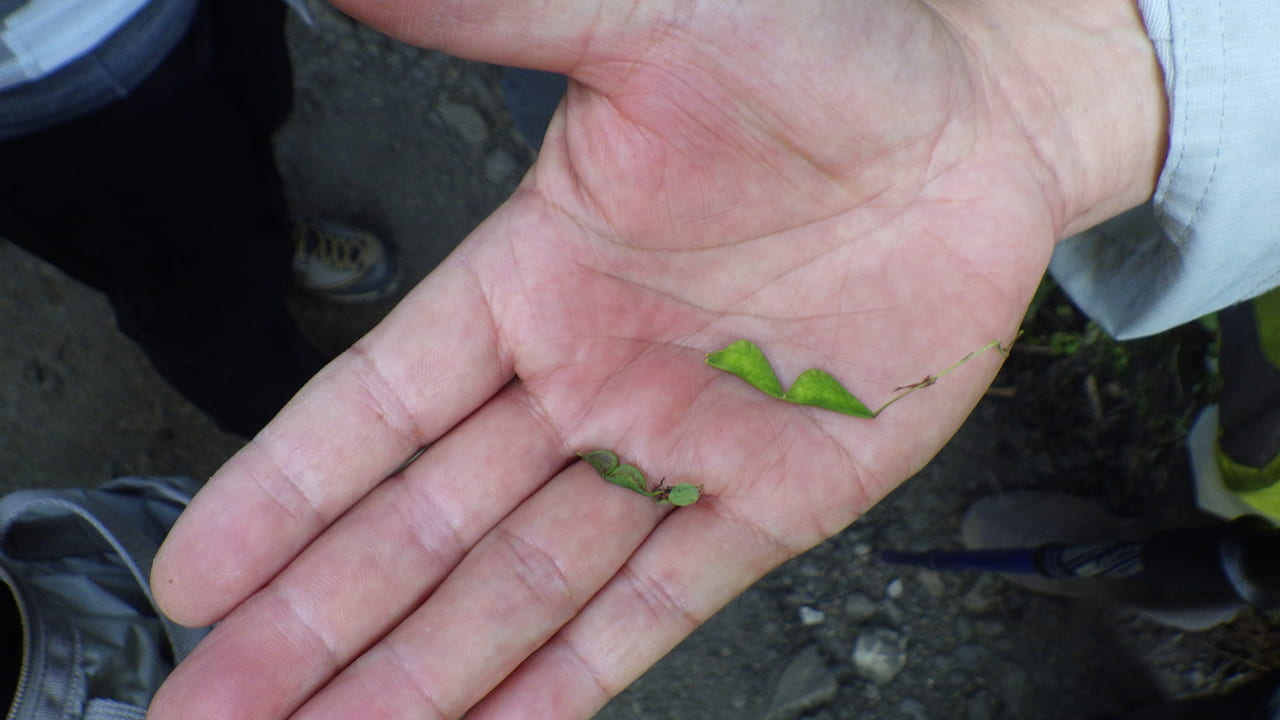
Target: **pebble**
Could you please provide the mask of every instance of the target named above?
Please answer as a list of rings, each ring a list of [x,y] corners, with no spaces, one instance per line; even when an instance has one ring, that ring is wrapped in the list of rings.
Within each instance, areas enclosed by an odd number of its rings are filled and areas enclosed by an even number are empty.
[[[484,172],[486,180],[492,183],[498,183],[506,179],[516,170],[518,164],[516,159],[508,152],[501,149],[497,149],[489,154],[485,159]]]
[[[776,682],[764,720],[782,720],[813,710],[834,700],[839,689],[837,678],[828,665],[819,647],[810,645],[802,650],[790,660]]]
[[[931,570],[920,570],[917,575],[917,582],[924,588],[927,593],[933,597],[941,597],[946,594],[946,585],[941,573]]]
[[[455,131],[467,142],[475,146],[483,145],[488,136],[488,127],[482,115],[475,109],[469,106],[450,102],[441,102],[437,107],[437,111],[445,124]]]
[[[996,609],[1000,601],[1000,581],[997,577],[990,575],[985,575],[978,580],[961,599],[961,606],[970,613],[979,614],[989,612]]]
[[[902,670],[907,660],[907,638],[897,631],[887,628],[870,628],[861,632],[856,639],[852,658],[855,669],[859,675],[880,685],[887,684]]]
[[[485,105],[492,106],[500,106],[505,102],[500,92],[495,91],[494,86],[489,82],[489,78],[476,74],[466,76],[464,80],[469,89],[475,94],[477,101]]]
[[[827,568],[817,563],[804,562],[798,564],[795,568],[795,573],[803,577],[816,578],[826,578],[829,572]]]
[[[843,604],[843,614],[854,622],[862,622],[874,616],[880,610],[877,602],[865,594],[858,592],[848,594]]]
[[[893,578],[887,585],[885,591],[886,596],[894,600],[901,598],[904,592],[904,581],[900,578]]]
[[[820,624],[824,621],[826,616],[823,611],[806,605],[800,607],[798,612],[801,623],[806,626],[811,626]]]

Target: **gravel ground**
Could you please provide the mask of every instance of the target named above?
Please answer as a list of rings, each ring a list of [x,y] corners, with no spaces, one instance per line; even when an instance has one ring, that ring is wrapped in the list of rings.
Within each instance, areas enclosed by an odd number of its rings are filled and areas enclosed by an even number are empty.
[[[1065,452],[1018,420],[1006,397],[989,397],[934,463],[848,530],[775,571],[742,595],[598,715],[605,720],[648,718],[866,720],[1085,718],[1169,696],[1205,689],[1251,670],[1252,642],[1271,642],[1269,625],[1246,618],[1230,633],[1177,634],[1120,611],[1026,594],[993,576],[956,575],[888,567],[875,560],[878,549],[956,545],[960,513],[973,499],[1003,489],[1071,483],[1054,467]],[[404,46],[318,6],[314,29],[291,19],[290,38],[296,64],[297,100],[294,116],[278,137],[277,151],[295,213],[363,223],[401,244],[407,290],[507,196],[534,156],[514,134],[498,88],[502,70]],[[122,474],[188,474],[205,477],[238,447],[238,439],[221,433],[155,376],[140,353],[118,334],[102,298],[0,240],[0,263],[7,281],[0,290],[5,346],[0,365],[0,489],[34,486],[85,486]],[[377,321],[393,303],[359,309],[319,306],[298,298],[294,308],[314,341],[330,351],[340,350]]]

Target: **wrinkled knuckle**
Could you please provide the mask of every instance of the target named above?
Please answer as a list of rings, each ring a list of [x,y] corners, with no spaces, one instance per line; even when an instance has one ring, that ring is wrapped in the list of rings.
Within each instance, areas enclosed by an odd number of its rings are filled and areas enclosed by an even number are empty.
[[[407,444],[416,444],[424,435],[418,424],[416,415],[402,399],[402,393],[396,389],[399,385],[390,378],[364,346],[358,343],[347,351],[347,356],[352,363],[352,371],[363,397],[363,403],[373,415],[381,426],[405,440]]]
[[[420,717],[426,720],[445,720],[452,717],[458,717],[459,711],[450,712],[441,689],[433,686],[425,673],[418,671],[416,658],[397,645],[391,644],[388,648],[394,661],[392,665],[393,672],[399,676],[399,681],[393,685],[406,690],[414,697],[414,704],[419,713],[416,717]],[[380,715],[386,717],[396,717],[394,709],[388,709]],[[375,706],[379,701],[379,693],[371,692],[370,697]]]
[[[506,556],[506,565],[512,569],[514,578],[525,590],[525,595],[534,599],[541,607],[558,616],[567,616],[581,606],[568,578],[554,556],[538,544],[507,530],[499,528],[494,535],[500,552]]]
[[[270,471],[248,473],[248,477],[268,500],[296,524],[308,527],[323,525],[329,521],[323,509],[322,499],[314,491],[309,494],[308,489],[317,485],[304,469],[266,452],[265,456],[270,465]]]
[[[443,572],[454,566],[466,548],[467,544],[458,525],[451,520],[440,504],[436,496],[427,492],[411,492],[404,502],[394,505],[410,535],[414,551],[430,565],[434,564],[438,570]]]
[[[633,595],[652,619],[653,626],[666,628],[675,627],[691,633],[703,620],[680,602],[676,595],[659,579],[642,573],[629,565],[622,570],[621,577],[631,587]]]

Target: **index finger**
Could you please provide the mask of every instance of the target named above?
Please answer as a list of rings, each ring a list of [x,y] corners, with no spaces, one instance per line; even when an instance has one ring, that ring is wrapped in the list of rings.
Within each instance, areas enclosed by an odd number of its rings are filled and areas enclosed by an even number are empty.
[[[318,374],[255,439],[218,471],[179,520],[156,557],[151,581],[159,605],[177,622],[198,627],[215,622],[272,578],[307,544],[342,513],[425,445],[442,435],[498,391],[512,376],[510,361],[502,358],[481,286],[456,252],[368,335]]]

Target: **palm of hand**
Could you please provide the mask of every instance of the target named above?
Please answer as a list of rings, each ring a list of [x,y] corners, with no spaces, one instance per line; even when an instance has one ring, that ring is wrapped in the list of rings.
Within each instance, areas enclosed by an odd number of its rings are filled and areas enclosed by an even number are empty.
[[[484,699],[467,717],[584,717],[765,571],[836,532],[931,457],[961,422],[996,368],[984,359],[872,422],[779,403],[702,364],[702,355],[743,336],[765,347],[785,381],[809,366],[823,366],[872,405],[992,339],[1011,337],[1057,233],[1045,193],[1017,171],[1033,151],[1025,140],[996,121],[950,36],[911,5],[853,51],[835,34],[867,20],[812,16],[803,32],[737,16],[684,18],[702,34],[697,44],[656,32],[600,61],[583,64],[534,170],[520,190],[370,336],[316,380],[204,493],[156,565],[157,592],[179,619],[206,623],[241,603],[157,699],[152,717],[284,717],[416,717],[455,716]],[[610,447],[657,479],[705,484],[706,500],[672,515],[567,463],[575,451]],[[775,38],[806,37],[813,45],[785,53],[786,67],[745,51]],[[434,442],[423,457],[390,480],[378,482],[414,449]],[[196,597],[194,578],[222,580],[219,592]],[[853,81],[844,66],[871,68]]]
[[[515,372],[567,448],[587,448],[636,438],[629,456],[650,459],[657,472],[708,483],[710,493],[811,519],[832,513],[801,546],[826,538],[931,456],[951,432],[903,443],[902,428],[954,427],[984,386],[981,377],[894,409],[904,417],[865,422],[776,404],[701,366],[702,355],[740,337],[753,338],[784,366],[787,378],[814,364],[832,370],[876,405],[898,387],[913,382],[994,338],[1010,338],[1047,260],[1055,230],[1046,199],[1024,177],[1009,176],[1021,138],[1006,135],[987,145],[975,138],[993,132],[962,88],[976,84],[948,36],[906,21],[916,38],[881,39],[885,44],[919,43],[900,64],[860,78],[861,88],[818,97],[810,91],[833,78],[795,78],[771,59],[735,46],[696,50],[692,58],[658,44],[650,53],[664,64],[628,63],[621,78],[591,67],[581,73],[608,93],[577,85],[549,137],[533,177],[502,218],[544,218],[547,228],[499,230],[497,258],[528,280],[505,290],[499,324],[510,332]],[[854,110],[855,93],[903,104],[880,121]],[[813,60],[838,68],[839,37],[807,49]],[[784,110],[804,106],[809,133]],[[797,538],[794,521],[776,532],[785,545]],[[905,90],[887,86],[905,76],[918,84]],[[714,56],[734,59],[716,75]]]

